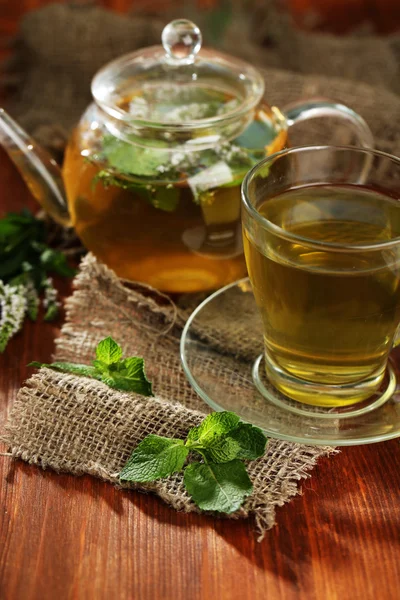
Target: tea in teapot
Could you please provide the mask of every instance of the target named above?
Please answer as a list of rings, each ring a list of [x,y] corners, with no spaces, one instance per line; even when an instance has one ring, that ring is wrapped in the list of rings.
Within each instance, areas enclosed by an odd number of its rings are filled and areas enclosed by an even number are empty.
[[[193,292],[216,289],[245,275],[240,218],[240,187],[245,174],[264,157],[282,149],[288,144],[288,129],[295,122],[313,117],[334,114],[345,119],[355,130],[362,145],[372,145],[371,134],[365,122],[348,107],[325,101],[294,105],[287,113],[269,105],[264,98],[264,81],[260,73],[249,64],[217,52],[201,48],[202,38],[199,29],[191,21],[179,20],[169,24],[162,33],[162,46],[151,47],[122,57],[105,66],[94,78],[92,85],[93,103],[87,109],[73,133],[66,150],[62,173],[51,159],[4,112],[0,113],[0,139],[21,171],[32,192],[56,220],[74,227],[83,244],[122,278],[144,282],[167,292]]]

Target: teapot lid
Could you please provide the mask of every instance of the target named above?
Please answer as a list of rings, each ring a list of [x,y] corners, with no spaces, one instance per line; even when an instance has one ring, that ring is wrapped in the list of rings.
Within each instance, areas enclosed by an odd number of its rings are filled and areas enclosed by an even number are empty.
[[[154,46],[124,56],[108,64],[99,71],[92,81],[92,94],[97,104],[114,119],[150,128],[174,129],[181,128],[193,130],[207,127],[217,123],[231,121],[249,113],[258,103],[264,93],[264,82],[259,72],[248,63],[213,50],[202,49],[202,36],[199,28],[190,20],[180,19],[167,24],[162,33],[162,46]]]

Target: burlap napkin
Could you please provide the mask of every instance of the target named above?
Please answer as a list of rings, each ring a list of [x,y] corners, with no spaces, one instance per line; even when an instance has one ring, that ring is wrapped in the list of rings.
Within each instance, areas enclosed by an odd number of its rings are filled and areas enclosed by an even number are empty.
[[[127,355],[139,355],[145,358],[147,375],[152,380],[155,398],[146,398],[130,393],[118,392],[95,380],[60,373],[44,368],[31,378],[20,391],[9,418],[3,437],[12,455],[39,466],[78,475],[87,473],[119,485],[118,474],[135,446],[149,433],[184,438],[189,428],[198,424],[209,410],[189,385],[180,363],[179,342],[182,328],[188,309],[180,310],[164,297],[139,286],[134,289],[125,286],[112,272],[89,255],[84,260],[75,282],[75,292],[67,302],[67,319],[57,343],[56,359],[90,364],[96,344],[109,334],[121,344]],[[334,452],[328,448],[307,446],[270,439],[265,457],[249,463],[248,469],[255,491],[231,518],[254,517],[260,539],[275,522],[275,507],[282,505],[299,492],[299,481],[307,476],[320,456]],[[179,474],[156,483],[125,486],[154,492],[175,509],[189,512],[198,510],[185,491],[180,473]],[[199,357],[203,368],[214,377],[223,378],[234,388],[238,385],[235,372],[230,366],[230,359],[228,355],[225,360],[218,362]],[[209,338],[212,333],[209,329],[203,333]],[[243,338],[240,329],[235,335]],[[213,337],[218,338],[217,329]]]

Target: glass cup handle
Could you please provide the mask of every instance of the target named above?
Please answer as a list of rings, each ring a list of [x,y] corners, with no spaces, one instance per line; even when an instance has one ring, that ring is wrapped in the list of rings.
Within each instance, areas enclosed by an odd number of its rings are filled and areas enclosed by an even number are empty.
[[[342,104],[333,101],[322,99],[324,100],[312,100],[304,102],[301,101],[292,103],[284,108],[282,111],[286,118],[289,127],[306,120],[323,117],[337,117],[342,119],[350,125],[357,137],[359,146],[373,148],[373,136],[369,127],[363,118],[350,108]]]

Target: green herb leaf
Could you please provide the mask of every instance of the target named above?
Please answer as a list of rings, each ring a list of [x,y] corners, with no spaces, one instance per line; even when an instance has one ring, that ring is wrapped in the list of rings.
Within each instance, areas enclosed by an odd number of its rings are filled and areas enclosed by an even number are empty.
[[[152,383],[147,379],[144,368],[144,360],[139,357],[130,357],[122,359],[122,349],[111,337],[107,337],[99,343],[96,349],[96,353],[97,359],[93,361],[93,366],[62,362],[56,362],[51,364],[39,363],[30,363],[29,366],[44,367],[52,368],[59,371],[91,377],[103,382],[114,389],[125,391],[129,391],[146,396],[152,396]]]
[[[158,167],[168,161],[169,151],[165,147],[151,148],[146,148],[123,141],[113,136],[105,136],[102,141],[102,154],[106,159],[109,166],[119,172],[139,176],[151,177],[159,175]]]
[[[237,510],[241,505],[245,497],[251,494],[253,488],[245,467],[241,461],[236,459],[223,464],[218,464],[210,463],[206,464],[194,463],[187,466],[184,473],[184,483],[188,492],[198,506],[203,510],[223,512],[228,514]]]
[[[119,361],[122,356],[122,349],[111,337],[107,337],[99,343],[96,349],[96,354],[97,360],[103,363],[108,366]]]
[[[179,439],[171,439],[152,434],[146,437],[137,447],[133,452],[119,475],[121,480],[128,481],[142,482],[151,481],[165,477],[181,470],[185,462],[189,451],[184,445],[183,441]]]
[[[225,435],[216,436],[210,441],[204,444],[204,448],[201,452],[206,458],[208,460],[215,463],[223,463],[228,462],[236,458],[239,458],[240,450],[240,445],[233,439]]]
[[[57,304],[55,303],[51,303],[53,304],[49,305],[45,313],[44,317],[44,321],[49,322],[54,321],[59,315],[59,308]]]
[[[264,454],[267,441],[267,439],[262,430],[250,424],[244,423],[240,423],[235,429],[228,434],[228,439],[237,444],[238,448],[237,458],[252,460],[258,458]]]
[[[109,365],[108,365],[104,362],[100,360],[94,360],[92,363],[94,367],[98,370],[99,373],[107,375],[109,374]]]
[[[119,379],[124,379],[128,381],[131,389],[137,393],[146,396],[151,396],[152,394],[151,384],[146,375],[144,368],[144,359],[136,356],[132,356],[129,358],[124,358],[118,365],[118,370],[115,376]]]
[[[132,357],[124,359],[109,369],[108,374],[103,374],[102,380],[110,386],[115,389],[134,392],[146,396],[152,396],[152,385],[147,378],[144,369],[144,359],[137,357]]]
[[[42,363],[34,361],[28,364],[28,366],[33,367],[40,368],[45,367],[54,370],[58,371],[77,375],[90,377],[101,381],[101,376],[93,366],[66,362],[55,362],[50,364]]]
[[[0,267],[0,277],[3,281],[7,282],[9,278],[15,275],[18,271],[23,262],[27,259],[28,255],[28,250],[23,247],[22,248],[16,249],[12,255],[5,251],[0,253],[1,260]]]
[[[222,463],[230,461],[236,458],[247,459],[256,459],[264,453],[267,439],[261,430],[249,424],[239,423],[239,417],[233,413],[227,412],[221,412],[219,413],[213,413],[206,418],[201,425],[192,429],[188,435],[187,445],[190,449],[198,451],[209,460],[216,463]]]
[[[190,447],[194,445],[208,446],[212,444],[214,437],[226,434],[234,429],[238,424],[240,420],[238,416],[235,413],[227,411],[221,412],[214,412],[207,416],[200,425],[191,429],[189,433],[187,442]]]
[[[221,412],[208,415],[200,425],[190,430],[185,444],[180,440],[150,435],[145,438],[134,451],[120,474],[120,479],[139,482],[152,481],[169,475],[182,469],[189,451],[199,452],[204,458],[204,463],[190,463],[184,471],[184,484],[195,503],[203,510],[231,513],[237,510],[253,489],[244,464],[238,457],[246,458],[259,457],[265,448],[266,439],[261,430],[248,424],[242,423],[237,415],[231,412]]]
[[[43,244],[35,246],[41,251],[40,257],[40,261],[43,267],[47,271],[56,273],[62,276],[71,277],[76,274],[76,270],[71,268],[68,264],[65,255],[61,252],[52,249],[47,247]]]
[[[154,207],[167,212],[171,212],[175,211],[178,205],[179,201],[179,192],[177,188],[171,185],[167,186],[158,186],[155,188],[154,194],[151,201]]]

